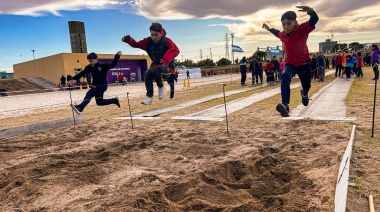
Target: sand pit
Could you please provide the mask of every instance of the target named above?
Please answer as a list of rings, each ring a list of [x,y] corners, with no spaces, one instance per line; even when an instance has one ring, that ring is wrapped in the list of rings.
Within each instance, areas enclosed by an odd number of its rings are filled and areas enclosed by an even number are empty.
[[[134,120],[134,128],[132,132],[130,120],[114,120],[122,114],[113,107],[99,107],[92,105],[84,112],[88,121],[79,124],[0,141],[0,207],[4,211],[256,211],[333,211],[334,203],[334,192],[340,160],[350,137],[352,123],[311,120],[288,121],[280,119],[273,106],[279,101],[279,94],[264,101],[259,102],[229,115],[230,133],[227,135],[225,122],[185,121],[173,120],[172,117],[191,113],[221,103],[222,99],[208,102],[160,115],[160,119],[148,120]],[[201,85],[177,93],[176,103],[189,99],[200,98],[199,89],[210,94],[221,85]],[[134,97],[131,106],[134,113],[173,104],[167,100],[144,108],[139,103],[143,97]],[[45,113],[40,116],[54,118],[61,109],[70,115],[69,110],[57,107],[50,113]],[[295,108],[300,102],[299,92],[292,92],[291,108]],[[313,84],[312,94],[334,79],[328,76],[325,83]],[[228,101],[268,89],[264,88],[232,96]],[[125,97],[122,101],[122,110],[127,111]],[[5,121],[12,123],[16,118],[10,117]],[[234,89],[240,89],[240,86],[226,85]]]

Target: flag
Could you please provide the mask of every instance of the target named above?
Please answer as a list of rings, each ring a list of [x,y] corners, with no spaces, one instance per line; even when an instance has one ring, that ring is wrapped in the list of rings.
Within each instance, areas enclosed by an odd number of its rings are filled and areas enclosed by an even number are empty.
[[[232,52],[244,52],[241,47],[235,45],[231,45],[232,47]]]

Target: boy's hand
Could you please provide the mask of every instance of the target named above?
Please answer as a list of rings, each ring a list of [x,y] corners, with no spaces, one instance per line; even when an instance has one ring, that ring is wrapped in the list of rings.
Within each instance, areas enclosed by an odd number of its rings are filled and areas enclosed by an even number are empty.
[[[116,54],[120,56],[122,55],[122,52],[120,51],[119,50]]]
[[[126,42],[130,39],[130,35],[128,35],[124,36],[121,40],[122,42]]]
[[[269,26],[265,23],[264,22],[262,28],[263,28],[269,31],[270,30]]]
[[[300,9],[297,11],[306,12],[308,13],[313,11],[313,9],[308,6],[295,6]]]

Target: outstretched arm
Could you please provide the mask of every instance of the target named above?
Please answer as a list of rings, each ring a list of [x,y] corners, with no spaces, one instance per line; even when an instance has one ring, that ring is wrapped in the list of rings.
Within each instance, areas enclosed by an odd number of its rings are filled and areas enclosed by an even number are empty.
[[[123,42],[128,43],[131,47],[135,48],[139,48],[146,51],[148,47],[149,43],[147,39],[145,37],[144,39],[137,42],[129,35],[124,36],[121,40]]]
[[[310,26],[315,27],[316,23],[318,22],[319,18],[315,11],[311,7],[307,6],[295,6],[300,9],[298,10],[302,12],[307,12],[308,15],[310,15],[310,18],[309,22]]]
[[[271,32],[274,36],[278,37],[278,35],[280,31],[276,29],[272,28],[271,28],[265,23],[264,22],[262,28],[263,28]]]

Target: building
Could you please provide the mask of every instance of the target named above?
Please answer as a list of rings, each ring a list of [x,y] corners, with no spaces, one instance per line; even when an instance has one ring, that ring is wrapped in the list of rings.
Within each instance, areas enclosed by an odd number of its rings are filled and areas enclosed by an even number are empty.
[[[84,22],[74,21],[70,21],[68,22],[70,38],[72,53],[87,53],[87,46],[86,39]]]
[[[68,74],[74,76],[76,72],[83,70],[85,66],[89,64],[87,60],[87,53],[62,53],[21,63],[13,65],[14,75],[15,78],[42,78],[54,84],[58,84],[62,75],[67,76]],[[108,83],[113,83],[117,80],[117,75],[120,71],[129,81],[131,73],[136,73],[136,81],[143,81],[144,74],[151,63],[149,56],[145,55],[122,55],[116,67],[108,71],[107,78]],[[106,63],[111,63],[114,57],[114,54],[98,54],[99,61]]]
[[[331,41],[331,39],[326,39],[326,41],[324,42],[319,43],[319,52],[321,52],[323,54],[327,54],[332,53],[332,50],[335,45],[337,45],[337,41]]]

